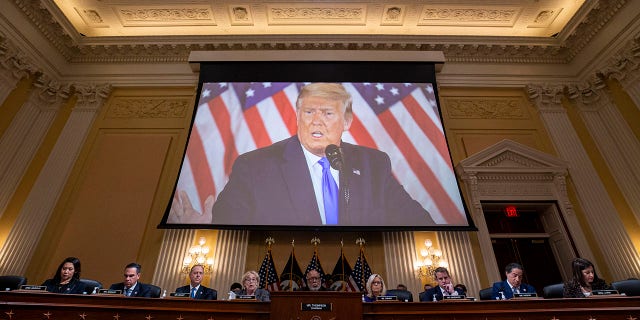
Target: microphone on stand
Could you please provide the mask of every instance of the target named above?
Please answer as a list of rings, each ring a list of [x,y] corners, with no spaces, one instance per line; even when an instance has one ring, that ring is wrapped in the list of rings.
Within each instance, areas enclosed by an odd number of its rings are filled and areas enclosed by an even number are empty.
[[[346,166],[343,164],[345,163],[341,148],[334,144],[329,144],[325,149],[325,154],[330,163],[330,166],[334,169],[339,171],[340,181],[340,185],[339,189],[345,205],[341,208],[345,211],[340,213],[340,218],[339,220],[341,224],[343,223],[350,224],[348,213],[348,207],[350,195],[349,189],[348,178],[348,173],[343,170]]]

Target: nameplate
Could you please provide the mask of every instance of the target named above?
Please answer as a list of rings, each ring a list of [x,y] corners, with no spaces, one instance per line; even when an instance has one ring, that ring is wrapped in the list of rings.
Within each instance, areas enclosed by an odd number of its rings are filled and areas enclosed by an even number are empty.
[[[190,293],[188,292],[181,293],[175,292],[173,292],[169,294],[171,295],[169,296],[173,297],[188,298],[190,298]]]
[[[250,301],[254,301],[256,300],[256,296],[254,295],[236,295],[236,296],[235,300]]]
[[[301,303],[301,311],[332,311],[332,304],[330,303]]]
[[[46,286],[27,285],[26,285],[22,285],[20,288],[21,290],[36,291],[46,291]]]
[[[617,295],[619,295],[619,292],[616,290],[593,290],[591,295],[598,296]]]
[[[104,289],[99,289],[98,294],[122,294],[122,290]]]
[[[531,292],[527,292],[529,293],[514,293],[513,296],[515,298],[533,298],[537,297],[537,293]]]
[[[380,296],[376,297],[376,301],[396,301],[398,300],[397,296],[389,295],[383,295],[385,296]]]
[[[464,295],[445,295],[444,297],[443,295],[443,300],[466,300],[466,296]]]

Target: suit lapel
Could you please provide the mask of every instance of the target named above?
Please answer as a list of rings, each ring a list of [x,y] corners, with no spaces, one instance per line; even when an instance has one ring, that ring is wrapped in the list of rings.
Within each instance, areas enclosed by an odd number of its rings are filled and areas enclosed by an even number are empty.
[[[300,142],[296,135],[287,141],[284,147],[283,154],[283,161],[280,168],[284,181],[288,188],[290,200],[295,211],[301,213],[299,218],[303,217],[305,212],[311,212],[306,223],[311,224],[320,224],[321,220],[310,175],[305,156],[304,156]]]

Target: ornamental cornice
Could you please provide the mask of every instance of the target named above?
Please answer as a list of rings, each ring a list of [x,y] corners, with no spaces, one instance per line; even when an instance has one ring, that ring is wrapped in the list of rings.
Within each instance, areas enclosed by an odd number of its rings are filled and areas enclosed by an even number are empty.
[[[623,49],[610,60],[608,66],[604,68],[599,72],[604,76],[602,77],[612,78],[622,82],[629,81],[630,78],[634,80],[634,77],[630,77],[631,74],[637,72],[640,68],[640,38],[635,38],[630,41]]]
[[[0,66],[10,71],[17,80],[28,75],[37,73],[37,69],[29,58],[10,41],[4,34],[0,33]]]
[[[43,6],[40,0],[13,0],[41,33],[62,55],[70,63],[164,63],[187,62],[189,52],[195,50],[368,50],[419,51],[432,50],[443,51],[447,61],[462,63],[522,63],[545,64],[566,64],[573,59],[629,0],[600,1],[566,37],[562,35],[548,38],[495,38],[438,36],[368,35],[355,34],[351,35],[317,35],[215,36],[173,37],[117,37],[109,39],[83,37],[77,34],[71,35],[54,19],[50,8]],[[357,13],[348,10],[350,17]],[[300,12],[302,16],[310,12]]]

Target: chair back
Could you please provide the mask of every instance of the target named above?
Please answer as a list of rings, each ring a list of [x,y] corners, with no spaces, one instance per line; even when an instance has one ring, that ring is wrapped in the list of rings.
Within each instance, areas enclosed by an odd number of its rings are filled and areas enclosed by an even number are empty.
[[[151,284],[147,284],[151,289],[151,297],[154,298],[159,298],[161,295],[161,291],[162,291],[160,287]]]
[[[622,294],[623,293],[628,296],[640,296],[640,280],[636,279],[629,279],[627,280],[623,280],[611,283],[611,286],[620,293]]]
[[[485,288],[480,290],[479,293],[479,299],[482,300],[492,300],[493,298],[493,288],[491,287],[487,288]]]
[[[560,283],[558,284],[554,284],[545,286],[543,289],[543,296],[545,299],[562,298],[563,298],[564,292],[564,283]]]
[[[396,296],[398,300],[398,301],[409,302],[413,302],[413,297],[411,292],[406,290],[390,289],[391,290],[387,290],[386,295],[391,296]]]
[[[0,290],[14,290],[19,289],[22,285],[26,285],[27,283],[27,278],[22,276],[10,275],[3,275],[5,276],[0,276]]]
[[[103,288],[102,284],[98,281],[90,279],[80,279],[81,284],[85,287],[84,291],[88,294],[90,294],[94,291],[98,292],[98,290]]]

